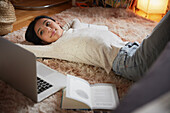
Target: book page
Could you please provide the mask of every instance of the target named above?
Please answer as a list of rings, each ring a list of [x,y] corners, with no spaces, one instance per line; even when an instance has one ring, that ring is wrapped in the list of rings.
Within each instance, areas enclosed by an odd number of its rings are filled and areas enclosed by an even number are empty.
[[[67,80],[66,93],[66,97],[71,98],[77,100],[86,104],[90,107],[91,107],[91,97],[90,86],[88,82],[80,78],[74,76],[68,75],[67,76]]]
[[[112,84],[103,84],[105,83],[101,84],[103,83],[99,84],[92,85],[91,89],[92,101],[92,108],[95,109],[112,109],[116,108],[116,107],[118,104],[118,98],[116,88],[115,86],[114,88]]]

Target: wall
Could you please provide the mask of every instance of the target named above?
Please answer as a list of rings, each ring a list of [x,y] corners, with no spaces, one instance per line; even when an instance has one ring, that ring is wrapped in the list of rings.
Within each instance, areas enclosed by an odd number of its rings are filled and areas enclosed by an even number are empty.
[[[168,6],[168,10],[170,10],[170,0],[169,1]]]

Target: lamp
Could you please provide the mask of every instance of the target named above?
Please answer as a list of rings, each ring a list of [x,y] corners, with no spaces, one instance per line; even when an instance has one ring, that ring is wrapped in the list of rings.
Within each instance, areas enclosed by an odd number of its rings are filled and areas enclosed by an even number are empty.
[[[137,8],[143,11],[148,14],[165,14],[166,12],[168,1],[169,0],[138,0],[137,4]]]

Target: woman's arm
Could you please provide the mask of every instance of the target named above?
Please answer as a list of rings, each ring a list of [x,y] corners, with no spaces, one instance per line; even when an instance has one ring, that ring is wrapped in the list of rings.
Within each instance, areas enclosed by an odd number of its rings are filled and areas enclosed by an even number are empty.
[[[108,30],[108,27],[103,25],[101,25],[89,24],[80,22],[78,19],[74,19],[73,21],[72,28],[78,29],[87,28],[91,28],[103,30]]]
[[[19,46],[35,54],[36,57],[49,57],[47,53],[53,52],[52,51],[52,47],[48,45],[44,45],[40,46],[41,45],[30,45],[16,44]]]
[[[73,25],[74,20],[72,20],[70,21],[63,26],[62,29],[66,31],[71,28],[72,28],[72,23]]]
[[[103,25],[98,25],[92,24],[82,23],[78,20],[80,19],[75,18],[77,19],[74,19],[71,21],[65,24],[63,28],[64,30],[68,30],[69,28],[78,29],[87,28],[91,28],[103,30],[108,30],[108,27]]]

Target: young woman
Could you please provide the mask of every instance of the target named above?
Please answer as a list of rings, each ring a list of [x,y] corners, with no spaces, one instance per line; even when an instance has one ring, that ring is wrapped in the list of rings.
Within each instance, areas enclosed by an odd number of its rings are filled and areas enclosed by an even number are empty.
[[[151,66],[160,54],[170,39],[170,31],[169,33],[170,25],[170,10],[158,24],[154,29],[150,35],[145,39],[143,41],[140,45],[136,42],[132,43],[123,42],[118,36],[109,31],[106,26],[100,26],[82,23],[76,19],[71,22],[67,23],[64,27],[61,27],[59,23],[53,19],[49,17],[45,16],[40,16],[30,23],[25,36],[26,40],[32,42],[37,45],[38,44],[39,46],[22,46],[35,53],[36,57],[49,57],[62,59],[72,61],[84,63],[88,64],[102,67],[109,73],[112,68],[115,73],[122,76],[135,81],[142,77],[142,76]],[[44,46],[40,46],[43,44],[49,44]]]
[[[58,22],[50,17],[46,16],[39,16],[35,18],[34,21],[31,22],[26,32],[26,33],[25,37],[27,41],[33,42],[34,44],[41,45],[50,43],[54,42],[60,38],[63,32],[63,30],[60,26]]]

